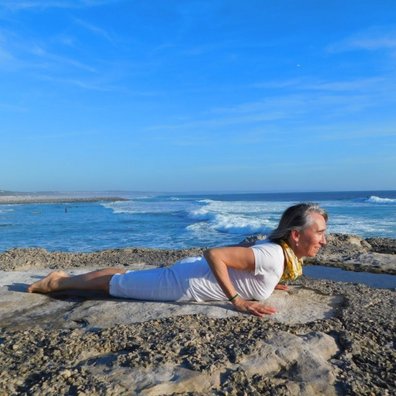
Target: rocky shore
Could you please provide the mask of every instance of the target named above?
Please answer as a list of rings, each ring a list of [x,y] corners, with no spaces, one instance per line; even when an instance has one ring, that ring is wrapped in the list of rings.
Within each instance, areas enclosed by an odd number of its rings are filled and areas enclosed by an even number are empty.
[[[154,265],[167,265],[185,256],[201,254],[201,249],[175,251],[133,248],[90,253],[56,253],[38,249],[15,249],[0,254],[0,326],[0,394],[11,395],[172,395],[391,395],[396,393],[395,352],[395,290],[375,289],[363,285],[312,279],[304,276],[291,285],[288,292],[276,291],[267,302],[277,308],[278,314],[261,319],[235,312],[229,303],[188,304],[139,302],[104,298],[99,295],[70,296],[66,294],[54,296],[32,295],[25,292],[27,284],[55,268],[65,268],[76,273],[105,266],[119,266],[136,269]],[[357,270],[395,274],[395,239],[364,239],[348,235],[330,235],[328,246],[310,264],[328,265]]]

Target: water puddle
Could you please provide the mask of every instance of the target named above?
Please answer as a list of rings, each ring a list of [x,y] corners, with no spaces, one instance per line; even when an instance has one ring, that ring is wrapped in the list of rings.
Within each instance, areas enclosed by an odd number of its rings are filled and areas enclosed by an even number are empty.
[[[304,274],[315,279],[322,279],[345,282],[360,283],[376,288],[395,289],[396,287],[396,275],[380,274],[365,272],[361,272],[347,271],[342,269],[323,266],[316,266],[308,265],[304,267]]]

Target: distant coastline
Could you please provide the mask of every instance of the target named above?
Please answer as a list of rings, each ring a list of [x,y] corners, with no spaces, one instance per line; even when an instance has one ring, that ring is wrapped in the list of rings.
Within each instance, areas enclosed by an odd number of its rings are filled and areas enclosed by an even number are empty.
[[[113,196],[98,196],[86,197],[78,196],[74,197],[68,196],[44,195],[0,195],[0,204],[18,204],[41,203],[59,203],[94,202],[99,202],[103,201],[107,202],[126,201],[129,199]]]

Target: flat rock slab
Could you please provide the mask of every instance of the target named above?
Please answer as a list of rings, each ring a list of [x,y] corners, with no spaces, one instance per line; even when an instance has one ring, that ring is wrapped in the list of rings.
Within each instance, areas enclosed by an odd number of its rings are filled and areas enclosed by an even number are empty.
[[[313,263],[326,266],[331,266],[340,268],[351,271],[359,271],[390,274],[396,275],[396,255],[368,252],[351,254],[347,253],[339,252],[337,253],[327,254],[323,257],[319,256],[316,259],[306,260],[307,263]]]
[[[130,324],[183,315],[201,314],[214,318],[223,318],[232,316],[245,315],[234,310],[231,304],[227,302],[189,303],[153,302],[107,298],[98,295],[72,296],[63,295],[53,296],[26,293],[26,289],[28,285],[48,274],[51,270],[35,270],[37,271],[13,272],[0,271],[0,326],[5,327],[12,326],[18,328],[24,327],[33,323],[43,325],[47,324],[53,328],[106,328],[119,324]],[[266,302],[277,309],[277,313],[265,318],[283,323],[290,324],[306,323],[319,319],[325,319],[334,316],[336,310],[342,301],[342,297],[324,295],[314,290],[295,286],[288,291],[275,291]],[[86,269],[69,271],[72,275],[89,271]],[[143,269],[140,264],[137,269]]]
[[[298,336],[281,331],[265,341],[259,341],[251,353],[240,358],[237,362],[221,365],[209,372],[201,372],[170,363],[160,364],[154,367],[144,368],[134,368],[132,376],[130,368],[122,367],[122,362],[128,360],[128,354],[110,353],[105,355],[93,356],[78,363],[93,375],[104,377],[116,387],[120,393],[127,389],[130,394],[136,394],[148,396],[155,396],[196,392],[200,394],[211,394],[211,390],[222,388],[222,383],[227,383],[227,377],[244,376],[248,378],[259,376],[263,378],[271,377],[277,385],[283,385],[287,394],[311,396],[322,395],[333,396],[337,394],[334,386],[336,369],[327,361],[339,351],[334,339],[330,336],[321,332],[312,332]],[[70,371],[60,375],[73,375]],[[110,372],[108,364],[111,360],[112,364]]]

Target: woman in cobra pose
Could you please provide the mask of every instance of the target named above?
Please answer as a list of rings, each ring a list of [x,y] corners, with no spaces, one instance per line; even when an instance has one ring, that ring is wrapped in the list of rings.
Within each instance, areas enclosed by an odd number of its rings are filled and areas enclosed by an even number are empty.
[[[237,310],[259,316],[275,313],[275,309],[259,302],[269,297],[275,288],[286,290],[287,286],[278,283],[295,279],[302,274],[302,257],[315,257],[321,247],[326,244],[326,226],[328,218],[327,213],[315,203],[300,203],[285,210],[277,227],[270,235],[268,240],[260,241],[250,247],[224,247],[205,250],[203,257],[192,257],[177,262],[171,266],[139,271],[127,271],[123,269],[109,268],[74,276],[70,276],[62,271],[52,272],[44,278],[32,284],[27,290],[32,293],[47,293],[66,290],[87,290],[102,291],[114,297],[156,301],[197,301],[230,300]]]

